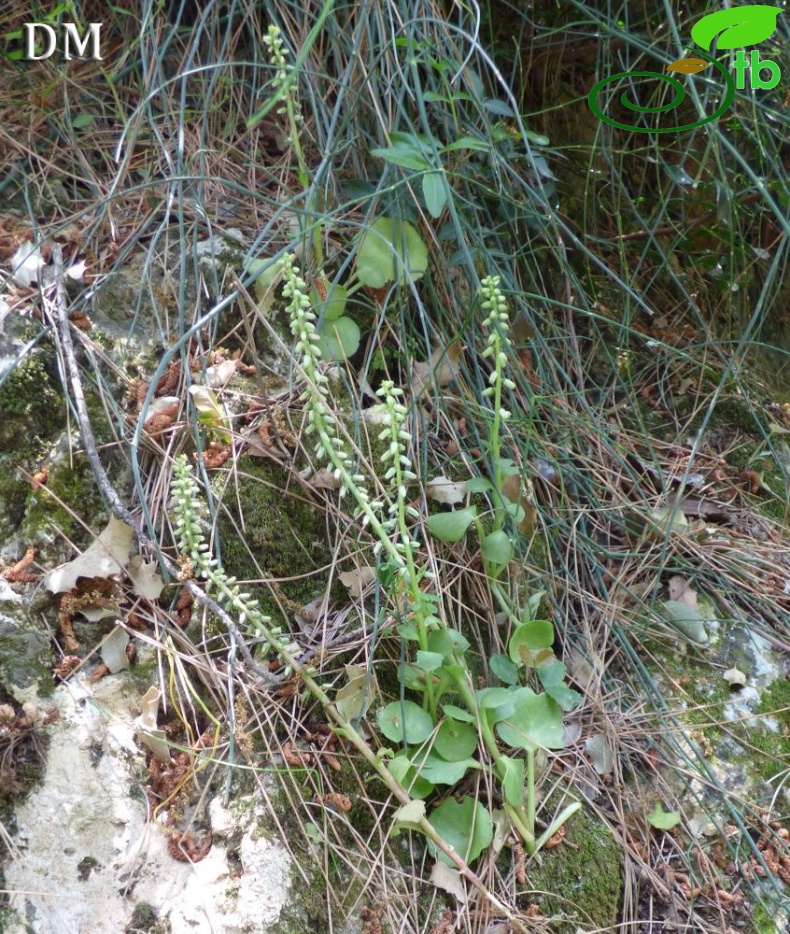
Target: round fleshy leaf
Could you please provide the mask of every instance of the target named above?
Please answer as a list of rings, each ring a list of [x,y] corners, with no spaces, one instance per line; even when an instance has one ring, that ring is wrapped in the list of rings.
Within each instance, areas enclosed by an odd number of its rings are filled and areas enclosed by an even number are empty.
[[[507,745],[533,752],[538,748],[559,749],[564,747],[564,733],[562,711],[559,705],[545,694],[523,693],[529,690],[525,688],[520,691],[512,715],[497,723],[495,728],[498,735]]]
[[[474,723],[474,717],[469,711],[451,704],[444,704],[443,707],[444,713],[450,718],[456,721],[468,723]]]
[[[379,726],[382,732],[390,741],[398,743],[418,744],[424,742],[433,731],[433,722],[431,716],[414,702],[408,700],[392,702],[380,711],[378,716]]]
[[[476,517],[476,507],[469,507],[464,509],[447,512],[437,513],[428,517],[427,522],[428,528],[432,535],[440,541],[450,543],[457,543],[462,539],[470,525]]]
[[[490,844],[493,838],[493,824],[490,814],[482,804],[470,796],[466,796],[459,804],[451,796],[432,812],[429,822],[447,843],[451,845],[467,863],[473,862]],[[429,840],[428,845],[433,855],[449,865],[453,865],[449,858],[443,853]]]
[[[514,664],[530,664],[534,652],[540,649],[549,648],[553,645],[555,637],[553,624],[546,620],[532,620],[523,624],[516,629],[511,637],[508,648],[509,657]],[[525,655],[522,649],[529,650],[529,656]]]
[[[359,347],[361,335],[358,325],[350,318],[343,316],[333,320],[325,320],[322,326],[318,331],[321,352],[324,357],[330,357],[338,361],[342,361],[353,355]]]
[[[506,684],[510,685],[518,683],[518,668],[507,656],[500,654],[496,654],[489,659],[489,665],[492,671],[499,680]]]
[[[435,738],[434,749],[444,759],[451,762],[460,761],[472,755],[477,747],[478,739],[477,729],[471,724],[448,719],[440,727]]]
[[[509,536],[504,531],[500,530],[489,534],[482,540],[481,550],[484,558],[491,563],[502,565],[507,564],[510,560],[513,554],[513,547]]]
[[[420,279],[427,269],[428,253],[426,245],[419,233],[411,223],[388,217],[381,217],[365,232],[360,242],[357,254],[357,277],[363,285],[378,289],[390,282],[404,278],[408,281]]]

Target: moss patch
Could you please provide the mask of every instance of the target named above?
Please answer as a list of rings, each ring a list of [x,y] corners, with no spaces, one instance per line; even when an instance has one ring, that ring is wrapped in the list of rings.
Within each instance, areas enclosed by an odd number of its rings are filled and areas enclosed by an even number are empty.
[[[566,827],[566,843],[541,853],[541,860],[528,865],[528,891],[519,898],[525,904],[536,904],[541,913],[552,917],[552,929],[563,934],[573,934],[580,927],[614,931],[618,919],[622,890],[619,847],[612,834],[589,811],[582,809],[570,819]]]
[[[327,576],[320,570],[332,564],[332,553],[327,540],[327,529],[323,513],[294,482],[286,470],[266,460],[245,456],[238,463],[238,484],[233,479],[223,486],[222,501],[218,506],[218,525],[223,566],[228,573],[243,581],[264,580],[269,586],[258,585],[251,588],[263,611],[275,620],[281,619],[284,609],[289,615],[325,592]]]

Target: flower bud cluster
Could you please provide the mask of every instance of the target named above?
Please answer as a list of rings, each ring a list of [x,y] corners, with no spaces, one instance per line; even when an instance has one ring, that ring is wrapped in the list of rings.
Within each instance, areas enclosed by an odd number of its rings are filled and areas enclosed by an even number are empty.
[[[482,353],[483,358],[493,358],[494,367],[489,377],[489,386],[482,391],[485,397],[496,396],[499,418],[504,422],[510,418],[510,412],[500,405],[502,387],[509,390],[515,389],[515,383],[503,374],[508,361],[505,349],[511,344],[507,332],[509,321],[506,297],[499,287],[500,276],[488,276],[481,281],[480,295],[482,300],[480,305],[488,314],[483,323],[489,332],[486,349]]]
[[[316,316],[312,309],[306,283],[295,263],[295,254],[286,254],[281,260],[285,283],[283,287],[283,296],[289,301],[286,308],[290,318],[291,331],[296,340],[294,351],[300,358],[300,364],[308,383],[306,402],[307,414],[307,434],[316,435],[314,450],[317,456],[334,472],[335,478],[341,480],[340,493],[353,492],[364,514],[364,504],[375,507],[364,487],[364,477],[353,473],[353,460],[337,430],[337,422],[327,399],[327,378],[320,368],[321,357],[320,342],[316,329]]]
[[[236,578],[227,575],[211,555],[201,527],[199,511],[201,501],[199,488],[193,476],[191,468],[185,455],[180,455],[174,460],[171,488],[171,498],[177,542],[181,552],[189,557],[197,573],[206,580],[206,592],[215,591],[217,601],[229,611],[235,613],[239,626],[247,625],[251,634],[261,636],[265,646],[277,641],[276,650],[292,657],[298,655],[302,648],[295,642],[282,642],[282,627],[271,627],[269,618],[260,611],[257,601],[247,592],[242,591]]]
[[[416,479],[407,450],[412,437],[406,429],[407,408],[402,401],[403,391],[395,386],[391,380],[384,381],[376,394],[382,401],[382,410],[381,424],[383,428],[378,440],[390,442],[380,459],[387,468],[382,479],[396,488],[396,492],[388,507],[388,517],[381,523],[388,533],[395,533],[394,546],[404,558],[410,550],[417,546],[407,527],[406,517],[419,518],[419,513],[407,503],[407,483]]]
[[[293,65],[288,62],[284,50],[284,42],[280,28],[272,24],[263,38],[263,42],[269,51],[270,61],[275,67],[274,84],[278,89],[288,85],[293,73]],[[287,87],[286,93],[289,97],[293,117],[295,122],[303,122],[295,83]],[[284,105],[277,109],[277,114],[284,114],[288,113],[288,107]]]

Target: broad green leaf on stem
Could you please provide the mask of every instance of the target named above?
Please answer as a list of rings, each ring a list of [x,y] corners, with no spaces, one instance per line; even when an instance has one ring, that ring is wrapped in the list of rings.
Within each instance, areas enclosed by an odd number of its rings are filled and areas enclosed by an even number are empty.
[[[431,733],[433,729],[433,722],[431,716],[414,702],[407,700],[391,702],[379,712],[379,726],[383,734],[392,742],[401,743],[417,744],[423,742]]]
[[[437,513],[428,517],[427,526],[432,535],[440,541],[448,543],[455,543],[460,541],[475,518],[477,513],[476,507],[472,506],[464,509],[448,512]]]
[[[769,38],[775,30],[780,7],[759,5],[746,5],[720,10],[702,17],[691,30],[691,36],[694,42],[707,51],[711,49],[714,40],[718,35],[717,50],[723,50],[737,48],[762,42]]]
[[[338,361],[345,360],[356,352],[359,346],[361,335],[358,325],[350,318],[345,315],[335,319],[325,320],[318,330],[321,352],[325,358],[332,358]]]
[[[441,667],[444,661],[444,656],[436,652],[419,650],[416,654],[415,662],[416,667],[426,672],[432,672]]]
[[[506,688],[494,687],[488,687],[477,690],[476,695],[477,703],[480,708],[489,710],[509,706],[513,704],[515,695],[512,691]]]
[[[462,136],[457,140],[442,148],[442,152],[451,152],[459,150],[469,150],[485,152],[490,152],[492,148],[490,142],[475,137],[467,136]]]
[[[417,230],[410,222],[385,216],[376,220],[364,233],[359,244],[356,261],[358,281],[364,285],[373,288],[381,288],[390,282],[397,280],[413,281],[422,277],[428,266],[428,248]]]
[[[474,723],[474,716],[468,711],[455,705],[449,704],[444,704],[443,707],[444,713],[450,718],[459,722],[470,723]]]
[[[500,781],[506,802],[513,807],[520,808],[523,803],[525,772],[523,759],[516,759],[505,756],[500,756],[495,763],[496,774]]]
[[[566,670],[565,665],[559,661],[555,661],[552,665],[538,668],[537,674],[547,694],[551,697],[567,712],[576,708],[584,700],[578,692],[567,687],[564,681]]]
[[[428,171],[434,167],[419,150],[405,143],[397,143],[388,148],[376,148],[371,150],[371,155],[384,159],[388,163],[417,171]]]
[[[342,284],[332,284],[324,289],[326,295],[325,299],[314,287],[311,291],[314,306],[319,310],[319,315],[325,323],[336,320],[343,316],[347,301],[347,289]]]
[[[268,258],[257,258],[249,261],[246,267],[247,273],[254,277],[253,287],[261,313],[265,316],[270,310],[275,298],[275,289],[283,274],[282,261]]]
[[[513,714],[505,720],[498,722],[495,727],[497,733],[505,744],[528,751],[534,751],[538,748],[559,749],[564,747],[564,736],[562,711],[558,704],[546,694],[535,694],[528,687],[519,690]]]
[[[428,211],[434,219],[438,219],[442,213],[446,203],[447,197],[446,188],[443,171],[432,171],[424,173],[422,181],[422,189],[426,207]]]
[[[503,530],[499,530],[490,533],[482,540],[481,549],[484,558],[493,564],[503,565],[508,563],[513,555],[513,547],[509,536]]]
[[[522,623],[525,623],[536,618],[541,603],[545,595],[545,591],[538,591],[530,596],[527,602],[527,607],[522,611],[521,618]]]
[[[538,657],[543,650],[550,649],[554,642],[555,636],[553,624],[546,620],[531,620],[522,624],[513,632],[508,647],[509,658],[516,664],[533,666],[539,662]]]
[[[516,116],[510,104],[498,99],[488,99],[483,102],[483,106],[488,112],[498,116],[512,118]]]
[[[438,629],[429,633],[427,639],[427,644],[429,651],[439,653],[443,659],[450,659],[456,650],[463,652],[469,645],[468,641],[459,633],[454,630],[446,629]],[[455,637],[460,636],[464,643],[457,642]]]
[[[647,820],[654,828],[662,830],[670,830],[680,822],[681,818],[679,812],[665,812],[660,802],[656,802],[653,811],[647,815]]]
[[[518,684],[518,668],[507,656],[500,654],[495,654],[489,660],[489,666],[491,670],[499,680],[506,684]]]
[[[465,796],[460,803],[450,797],[431,813],[429,821],[437,832],[458,854],[467,863],[473,862],[490,844],[493,838],[493,825],[490,814],[482,804],[470,796]],[[449,865],[453,865],[451,860],[445,854],[438,850],[432,841],[428,839],[428,847],[432,854]]]
[[[426,679],[425,672],[413,663],[404,663],[399,666],[398,673],[399,681],[406,689],[423,693],[426,689]]]
[[[434,785],[456,785],[464,776],[469,769],[480,769],[480,764],[476,759],[467,757],[453,761],[448,761],[432,752],[427,754],[421,751],[412,756],[412,763],[420,778]]]
[[[441,724],[435,738],[434,748],[438,754],[448,761],[460,761],[472,755],[477,747],[478,739],[477,729],[470,723],[459,722],[455,720],[447,720]]]
[[[488,479],[481,477],[473,477],[465,480],[465,488],[468,493],[486,493],[494,489],[493,485]]]
[[[398,809],[393,816],[393,821],[396,826],[402,829],[409,829],[416,830],[422,818],[425,817],[425,805],[423,800],[412,800],[407,804]]]
[[[403,755],[398,755],[387,762],[387,769],[395,779],[413,798],[422,799],[428,797],[434,790],[434,784],[419,776],[410,759]]]
[[[496,463],[502,476],[515,476],[520,475],[522,469],[515,464],[511,458],[500,458]]]

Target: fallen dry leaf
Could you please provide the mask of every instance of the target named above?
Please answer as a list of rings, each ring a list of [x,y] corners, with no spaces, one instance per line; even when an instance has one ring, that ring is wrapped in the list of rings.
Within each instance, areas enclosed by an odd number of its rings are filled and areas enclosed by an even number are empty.
[[[72,561],[62,565],[50,572],[44,579],[45,586],[53,593],[63,593],[73,590],[79,577],[92,578],[106,578],[117,574],[128,565],[133,529],[122,521],[112,517],[104,530],[85,552]]]
[[[340,581],[347,589],[352,598],[357,599],[361,596],[363,589],[376,578],[376,572],[374,568],[368,567],[359,567],[339,574]]]
[[[697,594],[690,581],[676,574],[668,581],[669,599],[690,607],[697,608]]]

